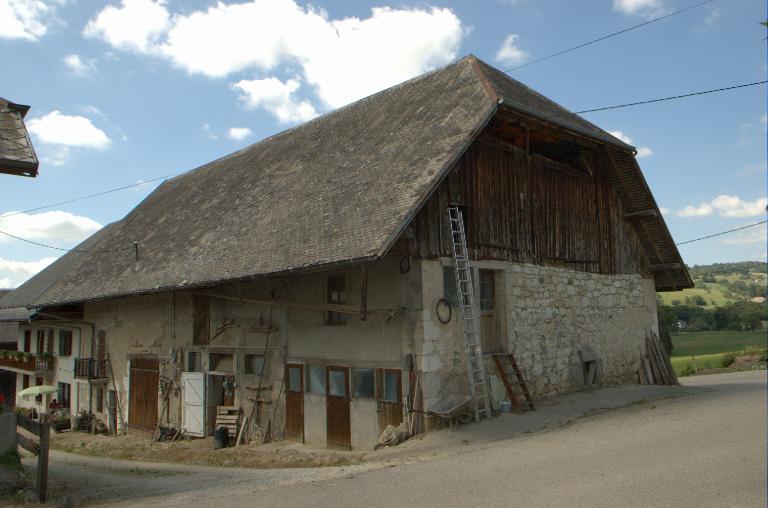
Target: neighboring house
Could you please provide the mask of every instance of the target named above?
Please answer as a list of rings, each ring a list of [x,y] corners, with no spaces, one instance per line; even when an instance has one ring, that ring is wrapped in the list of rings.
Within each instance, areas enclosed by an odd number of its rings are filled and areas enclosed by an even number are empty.
[[[38,327],[77,326],[82,356],[112,360],[106,385],[82,384],[78,404],[119,426],[118,405],[130,428],[152,433],[158,423],[183,426],[190,436],[212,433],[217,406],[236,406],[247,416],[256,402],[259,428],[318,446],[370,449],[385,425],[399,423],[416,378],[425,408],[451,394],[468,394],[463,325],[459,319],[447,211],[448,204],[458,204],[464,212],[485,352],[514,352],[537,399],[580,389],[584,384],[582,353],[597,360],[597,384],[636,383],[646,334],[657,329],[655,293],[692,287],[692,282],[638,166],[633,148],[474,57],[470,56],[274,136],[162,184],[122,220],[109,225],[0,301],[0,306],[34,308],[37,320],[21,328],[33,334]],[[494,404],[506,397],[488,360]]]
[[[0,97],[0,173],[23,176],[33,177],[37,176],[38,166],[38,161],[24,122],[24,118],[31,106],[12,103]]]

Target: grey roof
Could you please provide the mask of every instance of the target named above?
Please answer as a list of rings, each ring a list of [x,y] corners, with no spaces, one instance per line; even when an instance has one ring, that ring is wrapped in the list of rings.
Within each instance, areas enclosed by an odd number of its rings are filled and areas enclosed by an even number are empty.
[[[34,315],[34,311],[32,311],[24,307],[16,307],[14,308],[0,309],[0,323],[16,322],[27,321]]]
[[[375,259],[385,254],[449,169],[506,99],[547,116],[556,113],[561,124],[592,132],[591,137],[631,151],[631,147],[469,55],[455,63],[413,79],[264,140],[163,183],[121,221],[99,232],[77,249],[100,251],[92,254],[69,253],[0,302],[2,306],[38,306],[79,302],[108,297],[206,285],[270,274],[289,273]],[[133,243],[139,242],[139,263],[134,258]]]
[[[33,177],[37,175],[38,160],[23,120],[30,106],[16,104],[0,98],[0,173],[10,174]]]

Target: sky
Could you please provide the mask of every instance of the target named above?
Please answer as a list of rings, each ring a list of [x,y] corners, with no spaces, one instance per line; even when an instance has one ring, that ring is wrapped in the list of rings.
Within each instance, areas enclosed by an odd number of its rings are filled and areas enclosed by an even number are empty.
[[[189,170],[329,111],[472,53],[503,71],[693,4],[698,0],[512,0],[407,2],[256,0],[252,1],[128,0],[101,2],[81,0],[0,0],[0,97],[32,107],[25,119],[41,163],[37,179],[0,175],[0,216]],[[757,86],[674,101],[586,114],[587,119],[638,148],[639,163],[675,240],[680,242],[766,219],[766,86]],[[767,18],[765,0],[716,0],[686,12],[569,53],[510,72],[511,76],[573,111],[577,111],[766,80],[766,30],[758,24]],[[0,230],[60,249],[71,248],[106,224],[121,219],[162,181],[157,180],[128,189],[42,210],[0,218]],[[766,259],[765,225],[679,247],[687,265]],[[57,258],[63,252],[0,236],[0,287],[16,287]]]

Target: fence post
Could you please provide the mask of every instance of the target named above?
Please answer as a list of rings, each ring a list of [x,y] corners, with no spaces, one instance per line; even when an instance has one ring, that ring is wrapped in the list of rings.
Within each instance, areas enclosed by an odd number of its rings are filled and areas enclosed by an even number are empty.
[[[41,503],[45,503],[47,499],[47,486],[48,464],[50,429],[50,417],[43,413],[40,417],[40,422],[39,449],[37,469],[37,482],[38,498]]]

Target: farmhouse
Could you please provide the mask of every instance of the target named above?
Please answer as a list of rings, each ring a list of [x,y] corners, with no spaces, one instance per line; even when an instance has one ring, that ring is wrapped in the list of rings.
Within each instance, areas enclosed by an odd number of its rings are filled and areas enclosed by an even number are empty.
[[[0,97],[0,173],[22,176],[33,177],[37,175],[39,163],[24,123],[24,118],[31,106],[16,104]]]
[[[646,335],[657,328],[655,293],[693,286],[629,145],[470,55],[453,64],[418,77],[276,135],[165,182],[124,218],[106,227],[0,301],[0,306],[31,311],[19,332],[19,343],[72,330],[72,407],[94,411],[108,426],[152,434],[160,424],[184,428],[187,435],[210,435],[222,410],[249,424],[249,435],[269,434],[334,448],[371,449],[385,425],[400,423],[416,399],[424,409],[452,395],[469,395],[462,287],[456,280],[453,228],[462,228],[476,305],[470,307],[478,322],[493,408],[506,396],[492,355],[513,352],[535,400],[579,389],[587,384],[637,383]],[[54,358],[53,381],[62,358]],[[449,207],[462,219],[449,221]]]

